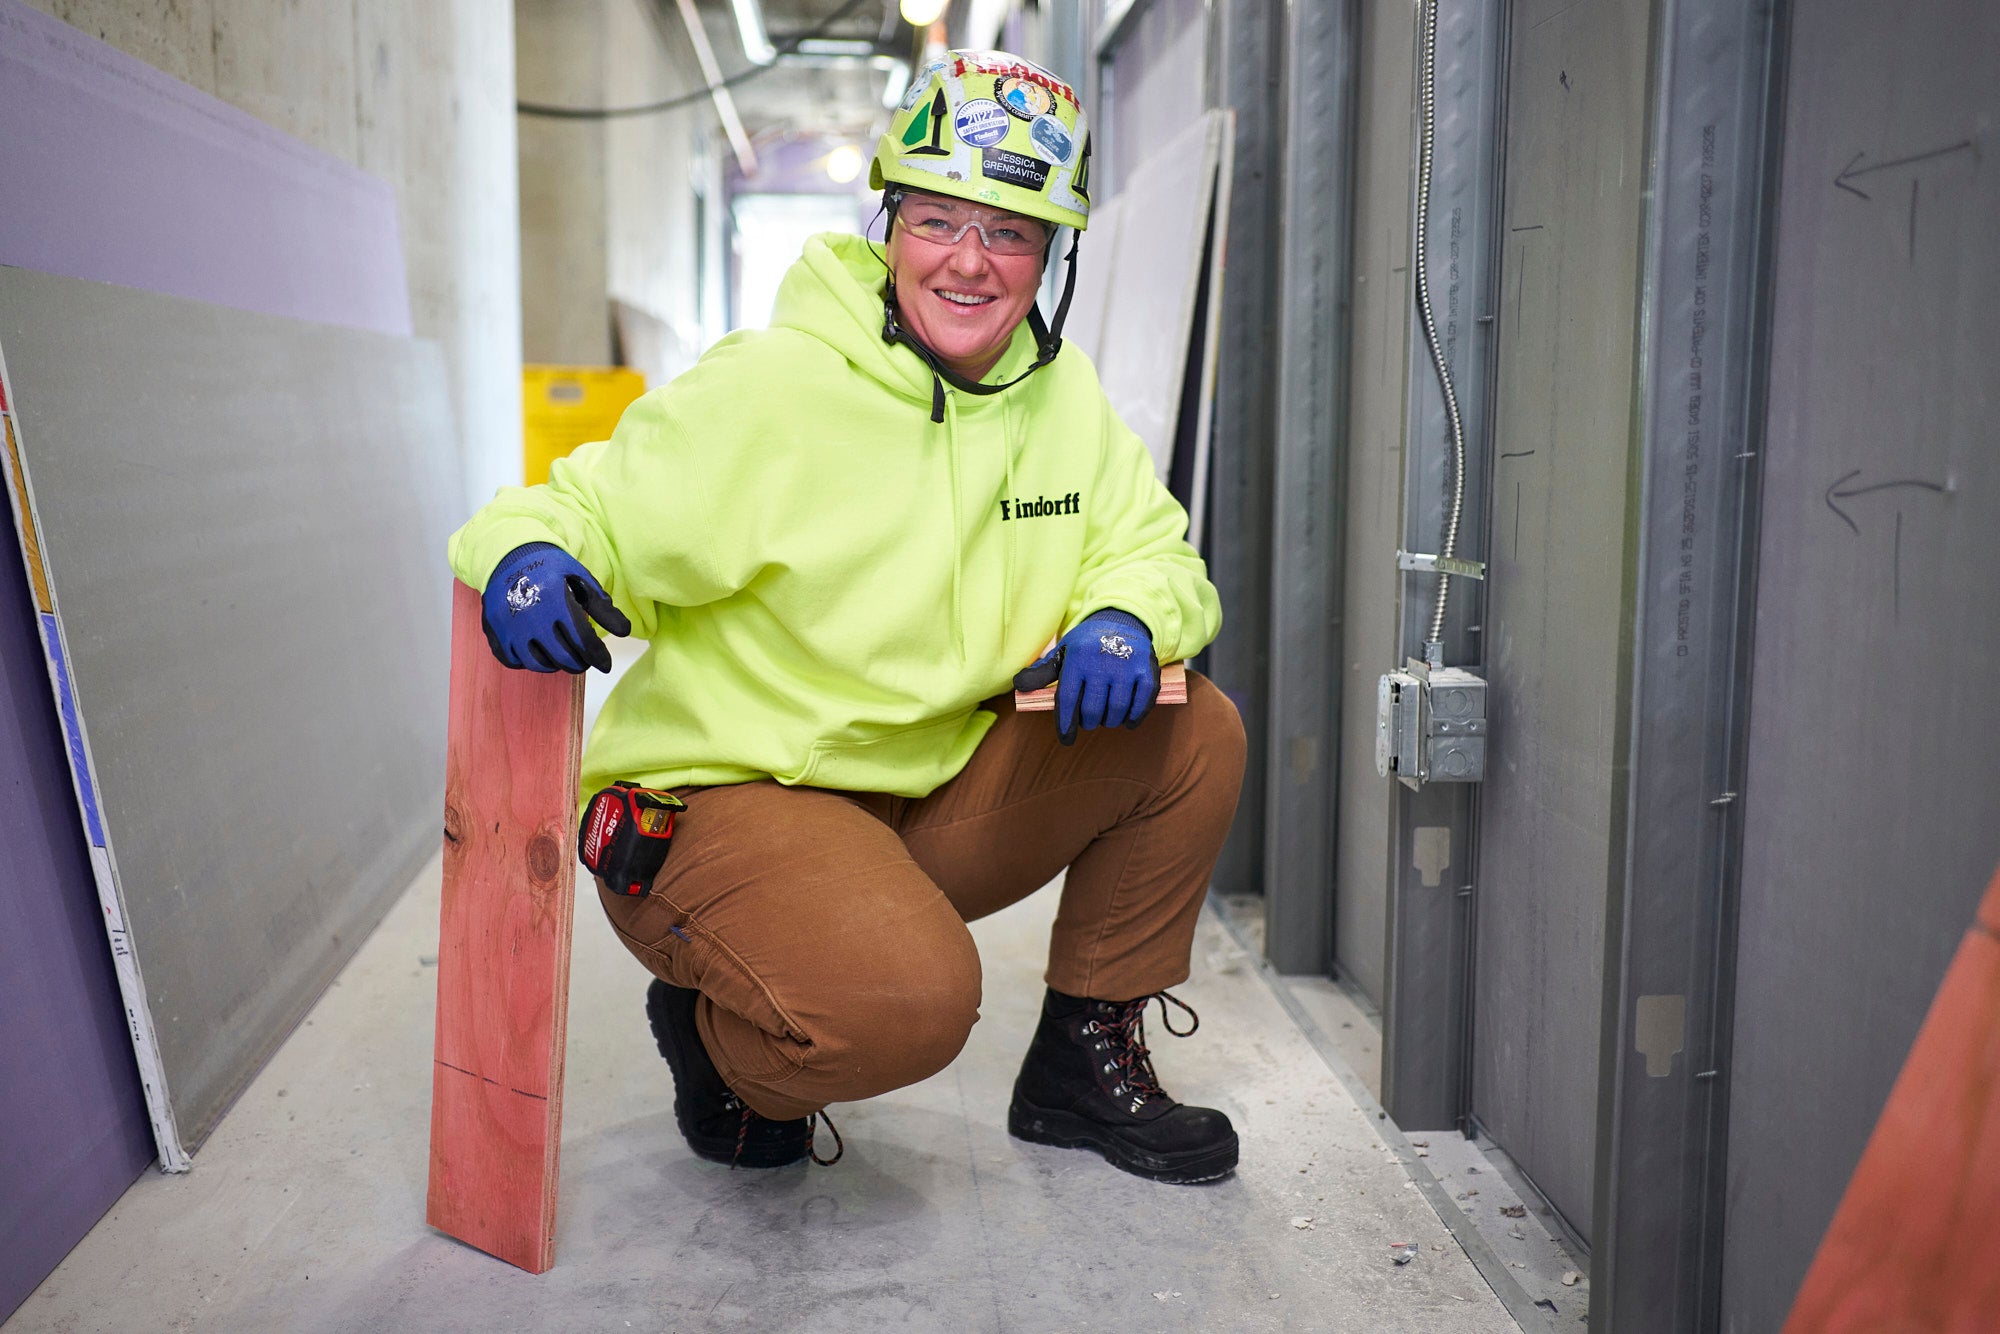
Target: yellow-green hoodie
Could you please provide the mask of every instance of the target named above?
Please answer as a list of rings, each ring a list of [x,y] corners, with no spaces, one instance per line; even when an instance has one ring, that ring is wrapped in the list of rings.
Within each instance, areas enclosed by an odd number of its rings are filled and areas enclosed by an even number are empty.
[[[1185,537],[1186,513],[1157,480],[1146,448],[1115,416],[1086,357],[1072,347],[1018,385],[986,397],[947,389],[945,422],[931,422],[932,376],[910,349],[882,341],[884,264],[861,236],[815,236],[782,283],[771,328],[724,337],[691,370],[632,404],[608,441],[585,445],[553,466],[546,486],[503,489],[450,539],[449,558],[457,577],[480,589],[505,553],[529,541],[556,542],[598,578],[650,647],[608,696],[585,753],[583,792],[623,778],[654,786],[721,785],[772,777],[783,783],[921,797],[958,774],[995,718],[976,705],[1002,691],[1054,636],[1101,607],[1120,607],[1148,625],[1162,663],[1192,655],[1213,639],[1221,620],[1216,593]],[[1024,324],[988,381],[1009,380],[1034,359],[1033,340]]]

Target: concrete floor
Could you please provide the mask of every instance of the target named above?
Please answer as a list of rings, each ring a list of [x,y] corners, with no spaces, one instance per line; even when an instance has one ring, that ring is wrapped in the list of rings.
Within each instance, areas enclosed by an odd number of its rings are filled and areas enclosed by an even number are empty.
[[[557,1266],[535,1278],[428,1229],[423,1221],[439,885],[433,863],[223,1122],[186,1177],[145,1176],[9,1321],[5,1330],[490,1330],[1177,1330],[1510,1331],[1518,1328],[1377,1131],[1216,917],[1205,917],[1185,998],[1202,1013],[1201,1033],[1184,1041],[1161,1037],[1158,1063],[1170,1091],[1226,1108],[1243,1134],[1243,1166],[1231,1180],[1201,1188],[1162,1187],[1116,1172],[1090,1154],[1020,1144],[1004,1132],[1005,1099],[1038,1010],[1040,958],[1056,895],[1048,891],[975,927],[987,968],[984,1017],[956,1065],[929,1081],[869,1103],[834,1108],[848,1151],[840,1165],[739,1173],[692,1158],[673,1130],[668,1072],[653,1051],[641,1009],[645,978],[584,900],[576,934]],[[1395,1266],[1390,1243],[1418,1242],[1417,1259]]]
[[[440,874],[434,862],[414,882],[332,988],[227,1115],[186,1177],[144,1176],[4,1327],[4,1331],[176,1330],[321,1331],[533,1330],[850,1331],[1293,1330],[1459,1334],[1545,1326],[1508,1269],[1469,1232],[1479,1269],[1439,1218],[1460,1216],[1369,1098],[1379,1065],[1373,1022],[1338,996],[1313,992],[1289,1007],[1220,916],[1204,915],[1183,997],[1202,1014],[1201,1032],[1184,1042],[1156,1033],[1156,1063],[1170,1092],[1226,1109],[1244,1141],[1239,1173],[1210,1187],[1162,1187],[1118,1172],[1090,1154],[1022,1144],[1005,1134],[1005,1101],[1038,1012],[1054,888],[973,927],[986,969],[983,1018],[956,1064],[933,1079],[868,1103],[831,1109],[848,1147],[839,1165],[738,1173],[691,1157],[672,1125],[670,1076],[654,1050],[642,1011],[646,975],[614,940],[589,894],[580,900],[573,960],[556,1267],[532,1277],[424,1225]],[[614,679],[591,674],[585,710],[592,719]],[[640,645],[610,640],[617,669],[636,659]],[[1394,1242],[1418,1242],[1417,1258],[1396,1266]]]

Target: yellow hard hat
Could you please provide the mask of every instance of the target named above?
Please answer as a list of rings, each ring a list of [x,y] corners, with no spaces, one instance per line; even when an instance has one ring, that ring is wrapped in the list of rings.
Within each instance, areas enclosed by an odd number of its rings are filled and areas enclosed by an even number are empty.
[[[1088,225],[1090,144],[1086,117],[1073,89],[1042,68],[1007,52],[952,50],[918,71],[878,145],[870,169],[871,189],[893,184],[986,204],[1081,231]]]

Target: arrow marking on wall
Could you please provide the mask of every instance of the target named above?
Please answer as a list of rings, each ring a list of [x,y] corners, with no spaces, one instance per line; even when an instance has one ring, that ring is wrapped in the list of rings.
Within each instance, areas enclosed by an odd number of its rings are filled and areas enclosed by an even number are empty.
[[[1861,534],[1859,526],[1843,508],[1834,502],[1838,499],[1849,499],[1881,491],[1896,489],[1917,489],[1943,495],[1948,489],[1946,484],[1917,479],[1899,479],[1841,489],[1849,482],[1861,475],[1863,469],[1854,469],[1839,478],[1826,489],[1825,498],[1826,505],[1857,535]]]
[[[1970,150],[1977,160],[1978,152],[1974,140],[1966,139],[1952,145],[1865,166],[1857,166],[1866,155],[1865,151],[1856,153],[1833,181],[1834,185],[1864,200],[1871,200],[1872,196],[1849,183],[1863,176],[1897,167],[1910,165]]]

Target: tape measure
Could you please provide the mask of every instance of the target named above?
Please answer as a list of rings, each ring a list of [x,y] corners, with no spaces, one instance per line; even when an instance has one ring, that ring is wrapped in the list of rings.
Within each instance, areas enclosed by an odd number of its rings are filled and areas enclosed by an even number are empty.
[[[669,791],[643,788],[634,783],[621,781],[596,793],[587,805],[579,828],[578,853],[581,864],[606,883],[612,892],[631,897],[646,897],[667,855],[673,834],[676,813],[686,809],[685,803]]]

